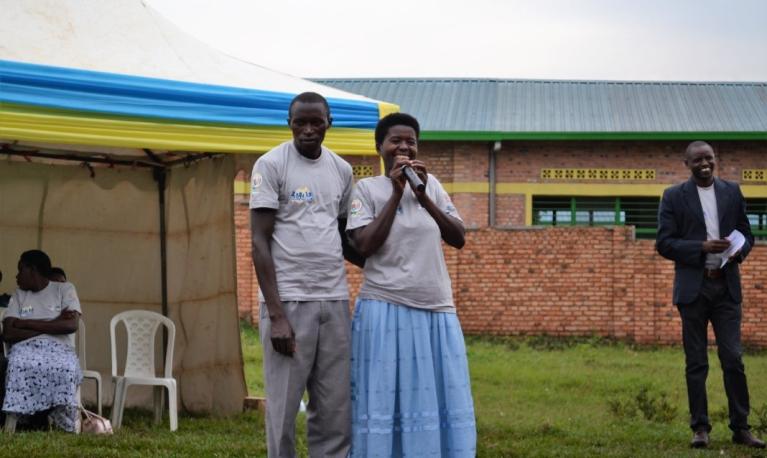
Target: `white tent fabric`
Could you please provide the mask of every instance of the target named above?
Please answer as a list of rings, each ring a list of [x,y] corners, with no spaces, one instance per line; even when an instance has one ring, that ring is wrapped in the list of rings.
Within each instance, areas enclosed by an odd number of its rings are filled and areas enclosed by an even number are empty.
[[[136,75],[182,81],[291,93],[314,91],[329,97],[373,101],[365,97],[308,81],[234,58],[208,46],[184,33],[141,0],[0,0],[1,19],[0,24],[0,59],[89,70]]]
[[[19,255],[23,250],[40,247],[50,255],[55,265],[63,267],[77,288],[82,304],[88,339],[88,367],[108,376],[110,370],[108,322],[115,313],[129,308],[161,311],[158,192],[150,169],[96,167],[93,171],[78,165],[31,164],[24,161],[2,160],[0,164],[0,242],[0,268],[6,276],[0,290],[10,290]],[[232,200],[233,156],[220,156],[190,166],[174,168],[169,172],[166,213],[168,232],[168,312],[177,326],[174,372],[179,384],[181,406],[188,412],[226,414],[241,411],[245,390],[235,297]],[[147,405],[151,392],[135,389],[129,403]],[[111,389],[106,383],[107,403],[111,402]]]

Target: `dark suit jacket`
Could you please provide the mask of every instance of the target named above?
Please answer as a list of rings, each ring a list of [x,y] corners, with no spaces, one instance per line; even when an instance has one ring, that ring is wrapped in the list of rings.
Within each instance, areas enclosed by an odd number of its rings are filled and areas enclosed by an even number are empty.
[[[675,275],[673,293],[673,304],[687,304],[693,302],[698,296],[704,276],[705,254],[702,250],[702,244],[707,239],[705,222],[696,184],[691,178],[687,182],[665,189],[659,210],[656,249],[662,256],[675,262]],[[746,241],[736,262],[729,262],[723,269],[730,295],[737,304],[742,302],[739,268],[738,264],[743,261],[753,246],[754,240],[746,214],[745,201],[738,184],[716,178],[714,184],[719,220],[719,232],[721,237],[728,236],[735,228],[745,236]]]

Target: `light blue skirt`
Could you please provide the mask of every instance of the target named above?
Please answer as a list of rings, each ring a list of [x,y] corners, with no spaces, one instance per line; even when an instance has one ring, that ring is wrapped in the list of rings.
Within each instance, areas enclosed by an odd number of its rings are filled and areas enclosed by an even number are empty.
[[[476,428],[464,338],[455,313],[432,312],[370,299],[357,299],[352,326],[352,457],[474,457],[476,453]]]

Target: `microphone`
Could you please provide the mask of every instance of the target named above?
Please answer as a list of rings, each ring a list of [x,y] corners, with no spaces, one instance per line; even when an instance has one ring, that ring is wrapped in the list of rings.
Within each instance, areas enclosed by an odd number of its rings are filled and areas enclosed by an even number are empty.
[[[420,178],[411,167],[406,165],[401,168],[403,172],[410,185],[419,192],[424,192],[425,188],[425,184],[421,180]]]

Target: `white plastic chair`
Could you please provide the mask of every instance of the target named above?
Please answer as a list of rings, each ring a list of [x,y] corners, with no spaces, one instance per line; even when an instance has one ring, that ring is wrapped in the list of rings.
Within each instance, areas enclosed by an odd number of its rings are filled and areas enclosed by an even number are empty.
[[[168,391],[169,416],[171,432],[177,430],[177,396],[176,381],[172,376],[173,354],[175,335],[175,325],[170,319],[158,313],[144,310],[133,310],[119,313],[111,319],[110,328],[112,367],[112,375],[115,386],[111,421],[114,429],[121,427],[128,385],[146,385],[155,386],[154,399],[155,422],[159,423],[162,417],[164,386]],[[166,327],[168,331],[167,347],[165,351],[165,364],[163,377],[157,377],[155,371],[155,340],[156,334],[161,325]],[[117,375],[116,325],[123,321],[127,331],[127,348],[125,369],[123,375]]]
[[[85,324],[81,317],[78,324],[77,349],[77,353],[83,377],[83,380],[88,379],[92,379],[96,381],[97,395],[97,409],[98,415],[102,415],[102,382],[101,375],[98,371],[88,370],[86,368],[86,341]]]

